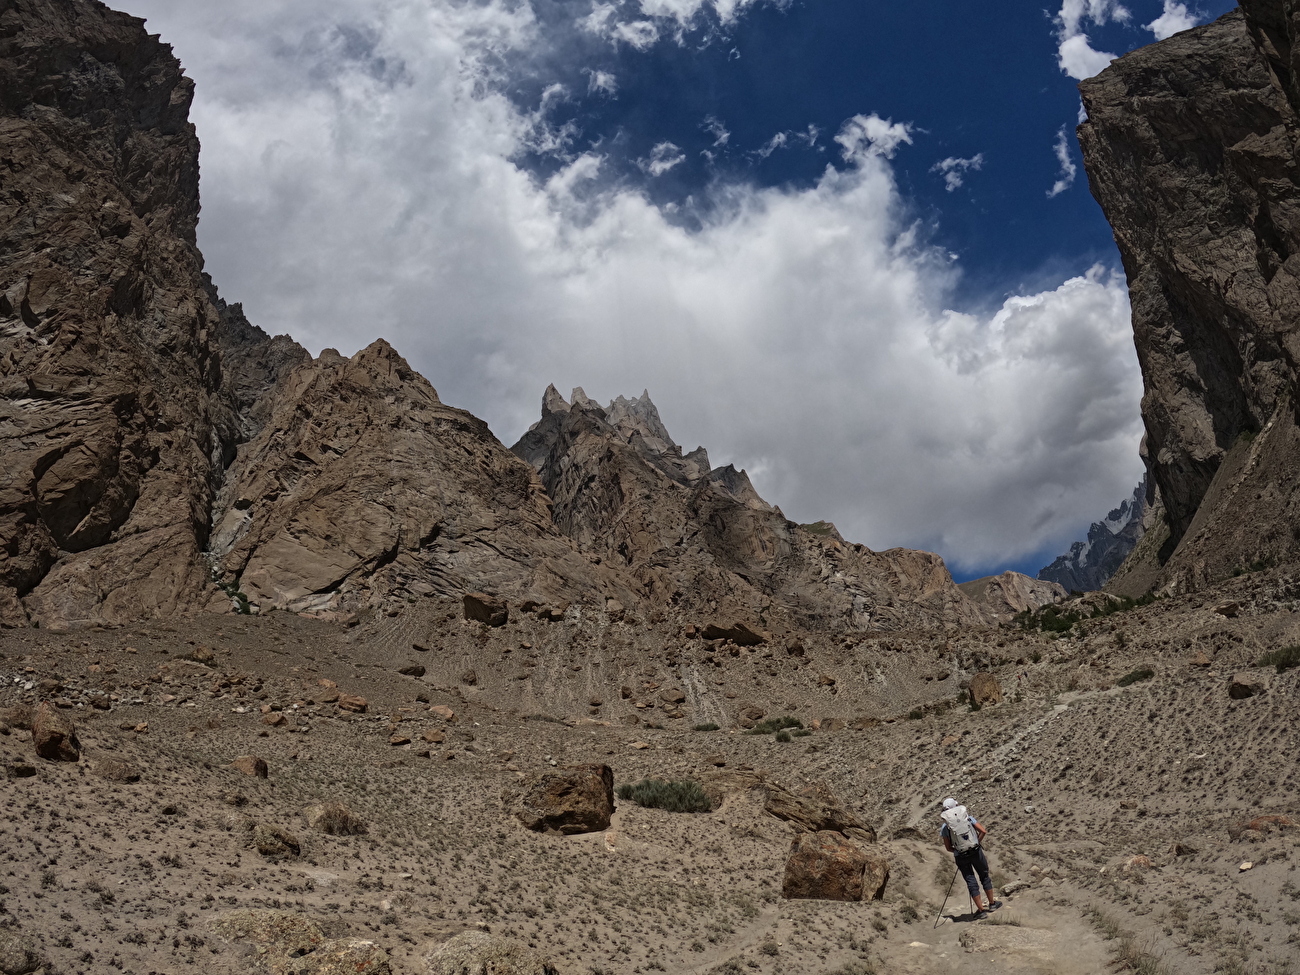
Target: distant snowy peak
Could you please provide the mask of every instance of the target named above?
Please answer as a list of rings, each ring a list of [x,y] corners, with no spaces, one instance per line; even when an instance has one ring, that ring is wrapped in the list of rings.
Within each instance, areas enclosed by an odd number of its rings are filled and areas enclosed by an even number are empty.
[[[1060,556],[1038,573],[1038,579],[1058,583],[1067,590],[1084,592],[1100,590],[1115,573],[1142,536],[1148,505],[1147,480],[1145,476],[1131,496],[1107,514],[1106,518],[1092,524],[1085,540],[1074,542],[1068,553]]]

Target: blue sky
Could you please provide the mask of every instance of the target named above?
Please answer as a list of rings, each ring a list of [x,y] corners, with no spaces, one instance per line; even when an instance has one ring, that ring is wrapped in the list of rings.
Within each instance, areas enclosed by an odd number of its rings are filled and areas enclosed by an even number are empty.
[[[203,144],[201,247],[221,291],[266,330],[349,354],[383,335],[453,403],[484,417],[507,446],[536,418],[543,388],[581,386],[601,402],[648,387],[676,439],[748,470],[760,492],[797,521],[833,520],[849,538],[879,549],[900,545],[939,551],[960,579],[1010,567],[1035,572],[1129,494],[1140,476],[1140,383],[1129,328],[1126,290],[1109,230],[1088,191],[1073,133],[1080,109],[1075,83],[1121,53],[1231,9],[1229,2],[1057,0],[1049,7],[1007,2],[759,2],[755,0],[225,0],[139,0],[125,5],[172,43],[198,87],[193,115]]]

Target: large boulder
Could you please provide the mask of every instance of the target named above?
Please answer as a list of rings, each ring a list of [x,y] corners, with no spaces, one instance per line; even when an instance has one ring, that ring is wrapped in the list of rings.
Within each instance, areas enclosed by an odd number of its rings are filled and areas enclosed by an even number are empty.
[[[36,710],[32,720],[32,735],[37,755],[49,761],[77,762],[80,758],[80,746],[72,721],[48,702],[43,702]]]
[[[743,623],[736,622],[729,626],[714,624],[708,624],[703,628],[702,635],[705,640],[730,640],[734,643],[741,646],[755,646],[765,643],[772,638],[769,633],[759,630],[755,630]]]
[[[367,832],[367,827],[364,821],[355,815],[346,804],[336,803],[325,803],[307,807],[302,814],[311,829],[331,835],[340,836],[361,835]]]
[[[868,843],[874,843],[877,838],[876,831],[847,809],[834,794],[824,787],[810,786],[796,794],[775,783],[764,783],[765,794],[764,811],[777,818],[794,824],[811,832],[834,831]]]
[[[252,830],[252,841],[259,854],[270,860],[275,860],[299,857],[301,851],[300,843],[295,835],[277,826],[257,822]]]
[[[866,850],[840,833],[833,831],[821,831],[814,833],[796,835],[792,842],[783,877],[782,895],[788,899],[818,899],[848,901],[872,900],[882,898],[889,874],[888,863],[877,854]]]
[[[43,967],[43,960],[30,940],[11,929],[0,928],[0,974],[5,975],[30,975]]]
[[[493,627],[503,626],[508,622],[509,614],[507,603],[502,600],[481,592],[473,592],[464,594],[463,601],[465,619],[484,623]]]
[[[304,915],[286,911],[240,909],[223,914],[212,922],[212,933],[227,941],[247,943],[256,946],[258,955],[273,975],[392,975],[386,951],[374,942],[352,939],[328,940],[319,924]]]
[[[269,778],[269,767],[263,759],[251,755],[239,756],[231,763],[233,768],[247,775],[258,778]]]
[[[443,942],[426,955],[426,975],[558,975],[558,970],[548,957],[520,943],[478,931],[463,933]]]
[[[539,773],[526,783],[516,816],[530,830],[573,834],[602,831],[609,827],[614,805],[612,770],[607,765],[591,764]]]
[[[979,706],[1002,703],[1003,693],[999,681],[990,673],[978,673],[971,679],[969,691],[972,701]]]
[[[1230,680],[1228,691],[1229,697],[1234,700],[1242,700],[1250,698],[1262,693],[1265,687],[1263,680],[1251,674],[1239,673]]]

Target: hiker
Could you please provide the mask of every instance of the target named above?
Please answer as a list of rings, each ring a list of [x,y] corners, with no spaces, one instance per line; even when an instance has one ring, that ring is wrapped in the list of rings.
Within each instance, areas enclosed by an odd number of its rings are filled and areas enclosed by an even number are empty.
[[[989,911],[1000,909],[1002,903],[996,899],[987,859],[982,848],[982,843],[987,831],[954,797],[944,799],[942,817],[944,823],[939,834],[946,849],[954,855],[957,867],[963,876],[976,910],[975,919],[986,917]],[[981,883],[987,898],[987,908],[981,894]]]

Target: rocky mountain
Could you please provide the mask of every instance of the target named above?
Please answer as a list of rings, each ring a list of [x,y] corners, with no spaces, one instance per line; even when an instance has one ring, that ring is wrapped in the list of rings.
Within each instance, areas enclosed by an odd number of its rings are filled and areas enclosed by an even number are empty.
[[[1085,540],[1073,543],[1069,552],[1058,557],[1049,565],[1039,571],[1037,578],[1058,584],[1067,592],[1087,592],[1101,590],[1110,580],[1137,545],[1145,531],[1145,520],[1149,507],[1147,478],[1144,477],[1131,496],[1110,512],[1105,519],[1091,524]]]
[[[992,617],[1005,620],[1024,612],[1031,612],[1064,599],[1068,593],[1058,582],[1034,578],[1019,572],[1008,571],[1000,574],[969,581],[959,584],[960,589]]]
[[[1156,500],[1151,529],[1109,587],[1118,592],[1195,588],[1244,570],[1296,558],[1300,544],[1300,427],[1297,423],[1296,370],[1300,344],[1300,195],[1296,151],[1300,102],[1294,4],[1280,0],[1242,0],[1239,8],[1216,21],[1124,56],[1080,87],[1088,119],[1078,129],[1092,190],[1111,222],[1129,280],[1135,339],[1144,379],[1145,454]]]
[[[982,623],[983,612],[954,584],[940,557],[901,548],[879,553],[847,541],[830,524],[797,525],[760,497],[744,472],[728,466],[711,469],[704,448],[687,453],[671,439],[647,393],[630,401],[621,397],[602,408],[576,388],[567,402],[552,386],[544,393],[541,418],[511,450],[532,465],[553,505],[554,523],[587,554],[625,568],[642,584],[652,602],[778,628],[869,629]]]
[[[760,498],[742,470],[712,467],[703,448],[686,455],[673,443],[648,395],[599,407],[576,390],[571,404],[549,389],[540,422],[511,453],[472,415],[442,404],[432,386],[381,340],[348,359],[329,349],[316,360],[287,336],[270,337],[219,296],[197,248],[199,143],[187,115],[194,90],[168,46],[145,32],[142,21],[88,0],[5,0],[0,5],[0,447],[0,623],[65,629],[208,611],[281,609],[336,617],[482,589],[492,597],[663,621],[675,613],[726,635],[791,629],[864,630],[979,625],[986,617],[954,584],[938,556],[901,550],[876,553],[842,539],[832,525],[797,526]]]

